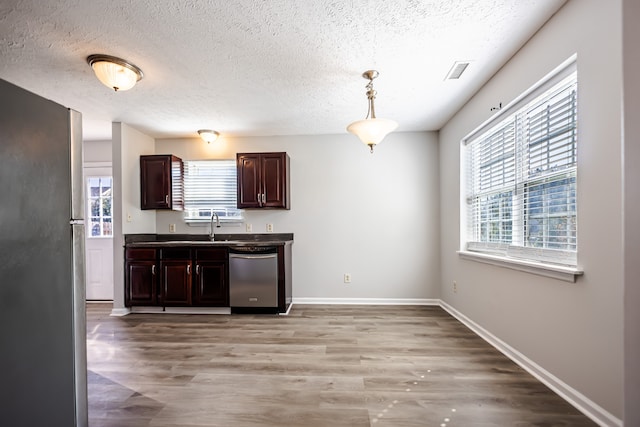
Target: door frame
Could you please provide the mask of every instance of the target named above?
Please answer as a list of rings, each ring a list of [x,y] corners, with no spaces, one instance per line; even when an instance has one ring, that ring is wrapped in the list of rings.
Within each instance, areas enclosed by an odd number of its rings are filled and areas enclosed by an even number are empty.
[[[97,162],[83,162],[83,193],[85,196],[83,201],[84,205],[84,210],[85,224],[89,223],[90,214],[89,207],[87,202],[88,198],[86,194],[87,184],[87,178],[93,176],[110,176],[112,179],[112,189],[113,187],[113,173],[112,162],[99,161]],[[90,239],[90,232],[85,232],[85,271],[88,271],[87,261],[88,245]],[[113,259],[113,250],[112,247],[110,251],[111,259],[111,263],[105,267],[105,271],[109,271],[113,275],[114,266]],[[113,300],[113,279],[112,277],[111,292],[111,300]],[[87,302],[96,301],[109,301],[107,300],[90,300],[85,297]],[[113,235],[109,238],[105,237],[100,239],[110,239],[113,246]],[[87,282],[85,276],[85,283]]]

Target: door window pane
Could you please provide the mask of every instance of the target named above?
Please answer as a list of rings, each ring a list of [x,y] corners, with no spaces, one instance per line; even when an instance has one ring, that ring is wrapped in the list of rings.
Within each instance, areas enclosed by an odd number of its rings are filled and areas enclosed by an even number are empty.
[[[112,222],[112,189],[112,177],[89,177],[87,180],[87,199],[89,215],[88,232],[88,237],[110,237],[113,235]]]

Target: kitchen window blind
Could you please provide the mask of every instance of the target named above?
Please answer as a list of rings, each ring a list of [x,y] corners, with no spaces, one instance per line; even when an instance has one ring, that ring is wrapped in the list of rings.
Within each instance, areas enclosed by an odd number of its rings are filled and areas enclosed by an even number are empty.
[[[184,161],[184,218],[187,223],[209,222],[213,212],[218,214],[221,221],[239,221],[243,219],[241,210],[237,209],[237,170],[235,160],[198,160],[198,161]]]
[[[466,197],[466,250],[481,252],[547,263],[576,266],[577,238],[576,180],[577,174],[577,75],[575,62],[529,92],[499,114],[496,119],[489,121],[464,141],[463,162]]]

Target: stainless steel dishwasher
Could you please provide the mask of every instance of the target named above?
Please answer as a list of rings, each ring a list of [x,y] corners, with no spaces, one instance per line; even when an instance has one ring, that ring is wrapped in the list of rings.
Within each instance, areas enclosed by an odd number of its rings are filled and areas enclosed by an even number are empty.
[[[278,308],[278,270],[277,247],[271,246],[234,246],[229,249],[229,282],[230,304],[231,308]]]

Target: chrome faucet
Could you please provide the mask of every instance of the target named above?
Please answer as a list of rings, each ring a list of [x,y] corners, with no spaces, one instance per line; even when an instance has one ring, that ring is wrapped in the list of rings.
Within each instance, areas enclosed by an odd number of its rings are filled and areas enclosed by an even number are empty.
[[[213,212],[211,217],[210,224],[210,232],[209,236],[211,240],[214,240],[214,228],[213,223],[215,217],[216,223],[216,228],[220,228],[221,227],[219,217],[217,213],[218,212]]]

